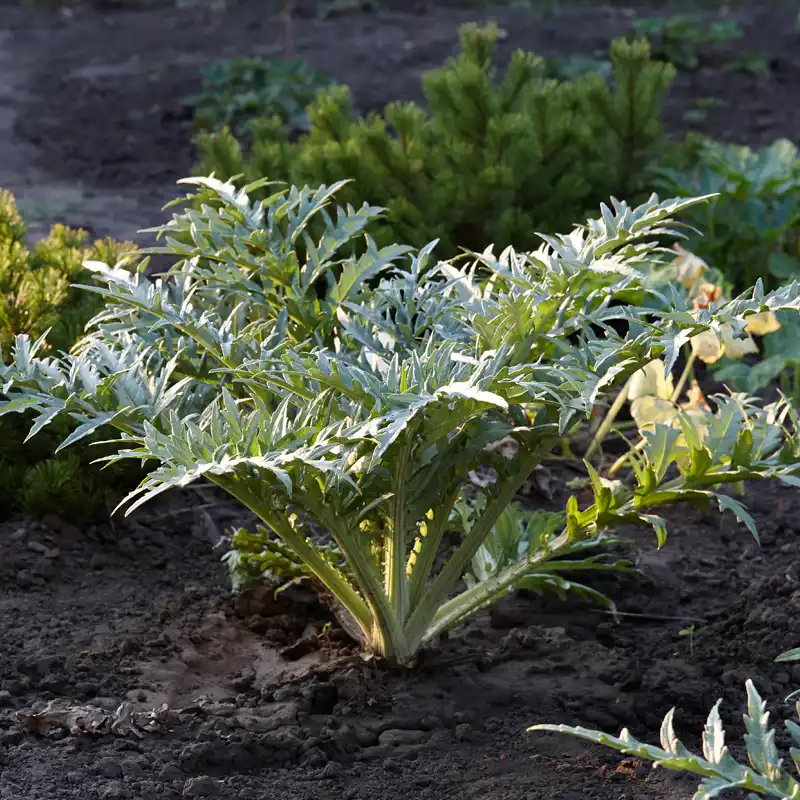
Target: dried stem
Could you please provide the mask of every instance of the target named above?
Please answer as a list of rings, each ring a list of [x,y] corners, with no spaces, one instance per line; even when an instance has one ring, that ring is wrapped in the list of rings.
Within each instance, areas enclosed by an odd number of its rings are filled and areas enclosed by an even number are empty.
[[[284,56],[287,60],[293,58],[295,54],[295,44],[293,24],[293,15],[296,3],[296,0],[285,0],[284,8],[281,16],[283,23],[283,42]]]

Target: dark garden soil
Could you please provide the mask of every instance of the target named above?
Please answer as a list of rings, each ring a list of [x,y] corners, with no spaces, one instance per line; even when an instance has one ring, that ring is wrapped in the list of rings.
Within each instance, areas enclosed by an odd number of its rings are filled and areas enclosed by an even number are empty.
[[[555,800],[689,797],[691,783],[565,738],[525,734],[525,726],[542,720],[580,723],[613,731],[624,725],[653,740],[662,715],[673,705],[680,706],[679,728],[694,745],[705,714],[719,696],[732,734],[740,735],[744,680],[753,676],[779,720],[791,710],[781,700],[800,680],[800,671],[772,663],[773,656],[800,640],[797,607],[800,591],[797,491],[758,488],[747,496],[761,529],[762,549],[734,521],[685,509],[672,510],[670,539],[660,553],[649,536],[638,534],[637,562],[648,578],[607,586],[619,598],[622,617],[533,597],[512,597],[404,673],[366,662],[351,650],[310,593],[299,588],[276,603],[267,591],[231,597],[214,543],[238,513],[216,499],[177,496],[126,521],[80,531],[55,519],[6,525],[0,532],[0,797],[4,799],[127,798],[134,800],[188,797],[394,800],[398,798],[550,798]],[[154,728],[140,735],[42,733],[23,714],[41,711],[50,700],[55,708],[92,706],[110,714],[124,701],[143,713],[166,706]],[[694,623],[694,635],[680,635]]]
[[[208,10],[206,0],[181,11],[168,7],[136,12],[107,10],[132,5],[166,5],[165,0],[69,0],[67,9],[55,15],[27,13],[0,2],[0,184],[16,193],[27,216],[43,223],[56,219],[86,226],[99,233],[133,237],[138,229],[161,222],[160,206],[177,193],[173,181],[190,173],[193,161],[191,110],[182,102],[200,88],[200,67],[219,59],[247,55],[281,55],[284,29],[275,12],[284,4],[275,0],[229,0],[226,12]],[[381,12],[340,14],[321,19],[315,10],[322,0],[297,0],[293,31],[297,53],[352,87],[358,107],[366,113],[396,99],[421,99],[420,76],[456,52],[458,26],[465,21],[495,19],[506,34],[499,51],[500,61],[520,46],[543,56],[604,55],[610,39],[629,31],[632,17],[666,12],[658,3],[613,5],[562,3],[559,13],[543,16],[507,4],[490,10],[475,1],[380,0]],[[669,131],[678,136],[693,127],[723,140],[762,145],[799,129],[800,35],[795,29],[796,7],[775,1],[726,12],[741,22],[746,34],[728,55],[767,54],[772,71],[767,79],[744,72],[725,72],[717,64],[679,75],[666,111]],[[683,118],[687,111],[707,116],[691,125]],[[711,98],[719,105],[698,112],[697,105]]]
[[[242,514],[216,497],[176,496],[128,519],[79,531],[54,517],[37,523],[22,520],[0,527],[0,800],[122,799],[151,800],[190,797],[374,800],[423,798],[657,800],[688,797],[694,784],[567,738],[525,734],[525,726],[542,721],[580,723],[613,731],[624,725],[654,741],[661,717],[672,705],[680,706],[679,728],[694,745],[707,709],[721,696],[732,734],[740,735],[744,680],[752,676],[780,719],[792,710],[781,699],[800,683],[800,669],[773,663],[774,655],[800,643],[800,497],[795,489],[755,487],[747,495],[762,536],[761,549],[733,519],[673,508],[669,542],[658,552],[651,535],[636,531],[636,561],[647,577],[609,585],[624,613],[617,621],[604,612],[531,597],[513,597],[425,657],[415,670],[391,671],[354,654],[311,594],[299,587],[275,602],[267,591],[232,598],[215,542]],[[198,88],[198,68],[213,60],[235,55],[279,52],[280,28],[265,3],[252,3],[221,14],[205,10],[122,12],[79,7],[67,15],[36,15],[0,4],[0,185],[16,192],[35,232],[56,220],[123,237],[162,219],[159,208],[192,165],[190,113],[179,102]],[[416,3],[419,14],[390,11],[320,20],[301,5],[294,27],[298,52],[352,85],[362,110],[396,99],[419,97],[419,74],[454,52],[457,25],[476,16],[497,19],[507,33],[502,52],[521,45],[545,55],[595,52],[628,26],[631,10],[580,8],[542,19],[522,10],[470,11],[457,4]],[[667,112],[672,133],[688,129],[682,114],[699,98],[720,97],[728,106],[712,111],[701,129],[723,139],[760,145],[797,132],[800,56],[793,10],[733,11],[747,29],[747,50],[766,50],[774,61],[769,79],[711,69],[680,77]],[[99,734],[37,733],[42,719],[29,717],[52,701],[57,709],[90,706],[83,719],[102,717]],[[139,735],[105,732],[119,705],[138,713],[161,709]]]

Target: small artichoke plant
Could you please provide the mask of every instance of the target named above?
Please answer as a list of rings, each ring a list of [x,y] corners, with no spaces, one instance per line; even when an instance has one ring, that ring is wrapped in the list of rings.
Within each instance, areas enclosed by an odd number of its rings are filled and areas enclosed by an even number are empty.
[[[368,650],[396,664],[410,664],[421,649],[519,585],[568,589],[565,576],[610,567],[596,552],[617,540],[613,530],[619,524],[650,524],[663,542],[667,526],[653,509],[675,502],[716,503],[752,525],[742,503],[717,489],[749,478],[774,478],[793,483],[799,466],[794,411],[783,401],[762,407],[743,395],[722,398],[701,422],[684,413],[678,425],[654,425],[632,457],[632,485],[606,480],[588,465],[594,501],[583,507],[571,496],[557,525],[509,526],[507,509],[534,468],[632,374],[659,357],[669,372],[682,346],[705,331],[743,333],[749,314],[799,309],[800,288],[795,284],[766,295],[759,284],[744,296],[691,313],[649,287],[643,276],[665,248],[659,242],[682,231],[673,216],[703,199],[658,200],[655,196],[636,209],[616,200],[595,219],[564,236],[546,237],[535,252],[472,253],[443,264],[431,259],[432,247],[376,246],[367,229],[381,209],[332,206],[339,186],[279,189],[262,201],[251,199],[267,182],[241,187],[209,177],[187,180],[197,187],[185,210],[160,229],[175,265],[155,281],[120,264],[90,264],[98,284],[84,287],[107,302],[70,354],[46,356],[43,339],[16,338],[9,363],[0,368],[1,414],[22,410],[35,415],[31,436],[62,414],[77,424],[62,448],[101,428],[116,428],[119,452],[111,458],[149,461],[154,468],[128,501],[128,511],[170,489],[205,478],[251,508],[280,546],[277,557],[299,563],[324,585],[340,618]],[[446,538],[472,472],[488,468],[494,478],[482,487],[455,547]],[[499,531],[512,544],[501,552],[489,538]]]
[[[617,737],[584,728],[559,725],[536,725],[528,730],[567,733],[653,762],[657,766],[672,770],[693,773],[703,777],[692,800],[711,800],[727,790],[748,790],[751,798],[761,796],[793,799],[800,797],[800,782],[788,772],[776,746],[775,731],[769,728],[766,705],[752,682],[748,680],[746,685],[748,709],[744,717],[746,732],[744,739],[749,763],[743,765],[732,756],[725,743],[725,733],[719,712],[720,701],[711,709],[702,736],[702,756],[691,752],[680,742],[673,729],[674,708],[664,718],[661,729],[661,747],[640,743],[624,728]],[[790,758],[797,771],[800,766],[800,725],[788,719],[785,724],[795,746],[790,748]],[[800,703],[796,711],[800,719]]]

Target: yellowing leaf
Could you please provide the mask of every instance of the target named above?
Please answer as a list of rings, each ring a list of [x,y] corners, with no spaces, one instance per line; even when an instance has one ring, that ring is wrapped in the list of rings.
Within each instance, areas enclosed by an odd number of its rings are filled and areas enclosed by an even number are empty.
[[[665,366],[661,358],[650,362],[643,368],[633,375],[629,384],[628,397],[632,401],[645,397],[655,397],[669,400],[674,390],[671,374],[665,377]]]
[[[758,348],[751,336],[747,335],[741,338],[735,338],[731,326],[727,324],[722,324],[721,329],[725,355],[731,358],[737,359],[749,354],[758,353]]]
[[[631,404],[631,415],[640,430],[658,424],[671,425],[676,418],[678,412],[676,406],[669,400],[653,396],[643,396],[634,400]]]
[[[771,312],[767,311],[750,315],[746,319],[747,325],[745,329],[746,333],[762,336],[772,333],[780,329],[781,326],[775,315]]]
[[[681,408],[689,414],[693,414],[696,412],[703,414],[710,411],[710,407],[697,381],[693,380],[691,385],[687,393],[687,400],[681,404]]]
[[[749,335],[739,338],[735,337],[731,325],[724,322],[719,329],[719,338],[713,330],[705,331],[691,338],[690,343],[695,356],[706,363],[714,363],[720,359],[723,354],[734,359],[739,359],[748,354],[758,353],[758,349],[753,339]]]
[[[676,278],[685,288],[692,289],[701,278],[708,266],[704,261],[689,251],[676,244],[674,248],[678,255],[672,262],[676,270]]]
[[[690,341],[692,351],[695,356],[705,363],[714,363],[722,357],[724,350],[724,346],[713,330],[707,330],[691,338]]]
[[[714,284],[708,283],[702,283],[697,288],[697,292],[693,299],[693,307],[696,309],[708,309],[714,304],[719,302],[722,298],[722,292],[720,287]]]

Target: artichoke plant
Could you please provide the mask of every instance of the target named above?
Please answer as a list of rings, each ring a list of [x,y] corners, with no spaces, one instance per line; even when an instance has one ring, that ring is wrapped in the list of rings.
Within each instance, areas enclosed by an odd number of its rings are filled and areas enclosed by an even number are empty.
[[[714,502],[752,524],[743,505],[717,488],[754,477],[797,482],[798,457],[794,412],[783,402],[762,407],[743,395],[725,398],[700,422],[684,413],[678,425],[654,425],[631,459],[634,480],[628,485],[604,479],[589,467],[594,501],[582,508],[571,496],[559,524],[536,525],[500,555],[490,540],[529,474],[576,425],[632,374],[659,357],[669,372],[683,344],[705,331],[743,333],[748,315],[800,308],[800,289],[796,284],[765,295],[759,285],[742,297],[690,313],[643,280],[665,237],[682,233],[673,216],[703,199],[660,201],[655,196],[636,209],[616,200],[599,217],[563,236],[547,237],[535,252],[476,253],[438,264],[428,248],[377,247],[366,231],[381,209],[332,207],[339,186],[278,190],[262,201],[250,197],[264,182],[239,189],[233,183],[197,177],[189,206],[159,230],[175,264],[155,281],[119,265],[90,263],[98,284],[84,287],[107,301],[71,353],[53,357],[43,352],[44,339],[16,338],[9,363],[0,369],[1,413],[25,411],[35,414],[31,436],[61,414],[78,424],[62,448],[103,427],[116,429],[119,452],[111,458],[149,461],[154,468],[128,500],[128,511],[170,489],[209,479],[251,509],[287,554],[324,584],[345,624],[371,652],[403,665],[439,636],[519,585],[567,587],[551,577],[610,567],[596,552],[616,540],[614,526],[631,523],[651,525],[662,542],[667,527],[654,508],[679,501]],[[444,538],[471,473],[482,466],[493,473],[454,548]],[[339,555],[310,535],[311,526],[328,534]],[[502,440],[514,441],[510,450],[493,447]],[[645,293],[648,303],[628,302]]]
[[[750,799],[760,796],[794,799],[800,797],[800,781],[787,770],[776,745],[774,729],[769,728],[765,702],[749,679],[746,684],[747,700],[747,712],[744,716],[746,733],[744,738],[749,762],[745,765],[734,758],[725,743],[725,732],[719,712],[721,701],[717,702],[709,714],[702,735],[702,755],[693,753],[684,746],[675,734],[673,726],[674,708],[665,716],[661,728],[661,747],[644,744],[636,740],[626,728],[617,737],[580,727],[547,724],[533,726],[529,731],[566,733],[648,760],[665,769],[688,772],[701,776],[701,781],[692,800],[710,800],[729,790],[748,790]],[[790,749],[790,757],[796,772],[800,767],[800,725],[788,719],[785,724],[794,744]],[[800,703],[796,712],[800,719]]]

